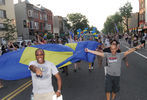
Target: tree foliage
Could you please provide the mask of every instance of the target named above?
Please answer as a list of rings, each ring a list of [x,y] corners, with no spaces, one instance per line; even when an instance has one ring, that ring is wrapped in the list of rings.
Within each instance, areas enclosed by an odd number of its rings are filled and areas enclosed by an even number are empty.
[[[79,30],[79,28],[83,30],[84,28],[89,27],[88,23],[88,19],[85,17],[87,16],[85,16],[80,13],[70,13],[72,14],[68,14],[67,17],[68,20],[70,24],[71,28],[74,32],[75,34],[78,28]]]
[[[14,24],[14,20],[12,19],[7,19],[3,22],[5,22],[5,28],[6,32],[4,38],[6,41],[15,40],[16,38],[16,33],[15,35],[16,31],[16,26]]]
[[[116,26],[120,34],[123,30],[122,23],[122,18],[120,14],[118,13],[113,14],[115,15],[110,16],[107,18],[105,23],[104,24],[104,29],[101,31],[106,34],[113,33],[117,33]]]
[[[130,2],[127,2],[124,6],[119,9],[122,17],[123,19],[123,23],[127,29],[127,33],[129,33],[128,24],[128,20],[131,16],[132,9],[133,9]]]

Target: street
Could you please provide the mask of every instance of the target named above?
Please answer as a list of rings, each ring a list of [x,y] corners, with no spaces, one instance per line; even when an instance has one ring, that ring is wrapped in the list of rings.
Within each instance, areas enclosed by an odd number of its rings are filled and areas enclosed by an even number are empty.
[[[76,72],[73,71],[74,67],[73,64],[68,66],[69,74],[67,77],[63,72],[62,74],[60,69],[59,69],[62,79],[62,84],[63,82],[62,89],[63,99],[66,100],[106,100],[105,96],[104,87],[104,68],[102,67],[98,67],[97,59],[95,59],[94,69],[90,72],[89,73],[88,67],[88,63],[83,61],[82,61],[80,65],[80,69]],[[120,84],[121,84],[120,88],[120,92],[118,93],[117,98],[116,100],[146,100],[147,98],[147,94],[146,96],[147,90],[147,59],[146,59],[139,55],[135,53],[133,53],[129,55],[128,56],[129,67],[126,67],[124,61],[122,63],[122,68],[121,79]],[[13,92],[14,91],[15,90],[30,80],[32,79],[30,78],[26,78],[28,79],[24,79],[15,81],[4,81],[4,88],[0,89],[0,100],[30,100],[30,97],[32,89],[31,81],[25,85],[16,92]],[[147,57],[147,49],[142,49],[137,51]],[[121,45],[121,50],[126,52],[127,48]],[[56,81],[53,77],[53,83],[56,91]],[[24,86],[28,86],[22,91],[21,90]],[[105,62],[104,60],[103,65],[103,67]],[[13,93],[9,95],[12,91]],[[17,92],[20,91],[22,92]]]

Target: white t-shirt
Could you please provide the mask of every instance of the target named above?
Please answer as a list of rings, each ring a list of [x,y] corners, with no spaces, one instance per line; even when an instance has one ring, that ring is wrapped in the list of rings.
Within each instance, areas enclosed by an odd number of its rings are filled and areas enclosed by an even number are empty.
[[[109,39],[106,38],[105,43],[105,47],[110,47],[110,44]]]
[[[53,92],[54,90],[52,84],[52,74],[54,75],[58,73],[58,71],[55,65],[52,63],[48,61],[44,61],[46,62],[44,64],[40,64],[36,61],[31,61],[33,62],[30,62],[29,66],[32,65],[34,65],[42,70],[42,75],[43,73],[42,77],[40,77],[36,76],[36,73],[34,73],[31,71],[32,78],[33,92],[34,94],[38,93],[36,94],[44,93]]]

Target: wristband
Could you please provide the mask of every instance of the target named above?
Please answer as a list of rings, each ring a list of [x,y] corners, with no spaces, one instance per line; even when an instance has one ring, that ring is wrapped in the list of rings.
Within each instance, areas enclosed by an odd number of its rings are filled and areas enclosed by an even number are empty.
[[[57,92],[61,93],[61,90],[57,90]]]

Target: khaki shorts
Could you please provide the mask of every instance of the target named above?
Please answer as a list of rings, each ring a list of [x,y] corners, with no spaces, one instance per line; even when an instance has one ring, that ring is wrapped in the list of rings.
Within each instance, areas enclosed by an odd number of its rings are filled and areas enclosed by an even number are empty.
[[[34,100],[53,100],[53,95],[56,93],[54,92],[50,92],[48,93],[38,94],[34,94]]]

